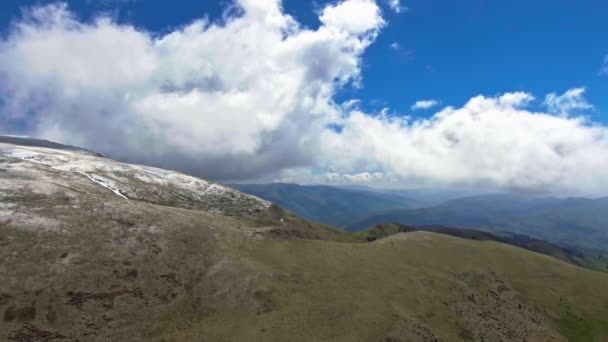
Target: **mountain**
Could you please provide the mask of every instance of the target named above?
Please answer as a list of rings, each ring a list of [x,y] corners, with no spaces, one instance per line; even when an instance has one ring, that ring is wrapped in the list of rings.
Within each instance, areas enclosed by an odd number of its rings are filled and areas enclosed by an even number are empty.
[[[360,233],[349,233],[305,221],[267,201],[209,181],[166,170],[121,163],[79,151],[0,143],[0,332],[1,341],[459,341],[603,341],[608,339],[608,294],[605,290],[608,273],[590,271],[551,257],[495,241],[478,241],[425,231],[403,232],[369,241]]]
[[[481,190],[466,188],[408,188],[404,189],[394,188],[381,188],[356,185],[341,185],[340,188],[348,189],[352,189],[370,192],[395,195],[413,199],[421,203],[420,207],[428,207],[438,205],[446,201],[468,197],[485,195],[493,192],[486,190]]]
[[[281,183],[271,183],[269,184],[230,184],[230,186],[246,193],[251,194],[272,202],[306,219],[339,227],[345,227],[374,213],[381,211],[409,208],[417,208],[426,206],[425,202],[397,194],[369,190],[364,188],[358,189],[343,188],[327,186],[302,185]]]
[[[507,231],[526,235],[567,246],[575,246],[608,250],[608,198],[591,199],[585,198],[567,198],[539,197],[509,194],[492,194],[452,200],[433,207],[417,209],[405,209],[374,214],[350,226],[351,229],[363,229],[382,222],[393,222],[417,226],[430,225],[443,225],[457,227],[474,228],[495,231]]]

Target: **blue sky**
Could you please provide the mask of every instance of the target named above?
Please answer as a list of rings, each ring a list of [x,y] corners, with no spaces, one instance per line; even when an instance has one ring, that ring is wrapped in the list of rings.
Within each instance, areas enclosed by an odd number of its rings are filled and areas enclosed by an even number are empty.
[[[457,1],[435,0],[412,0],[401,4],[408,9],[397,14],[390,10],[386,3],[382,4],[383,15],[389,23],[365,53],[363,64],[363,82],[361,88],[348,87],[342,90],[337,99],[360,98],[364,107],[375,111],[389,106],[394,112],[411,114],[409,108],[416,101],[422,99],[436,99],[444,105],[460,106],[475,94],[492,95],[512,91],[528,91],[540,99],[547,93],[564,91],[573,87],[586,87],[586,98],[595,106],[595,110],[588,113],[595,121],[608,122],[608,96],[608,75],[599,75],[603,60],[608,53],[608,20],[604,17],[608,11],[608,2],[599,0],[561,1],[540,0],[536,1],[516,0],[507,2],[475,0]],[[210,1],[106,0],[101,1],[79,0],[68,2],[70,8],[83,18],[90,18],[102,12],[109,12],[121,22],[127,22],[154,32],[166,32],[198,18],[206,16],[218,20],[230,1]],[[302,24],[312,28],[319,27],[317,11],[330,1],[309,1],[287,0],[283,2],[284,9]],[[19,15],[20,9],[33,4],[45,4],[53,1],[4,0],[0,5],[0,24],[5,31],[10,21]],[[390,48],[393,43],[399,44],[397,49]],[[428,113],[420,112],[413,114],[424,115]]]
[[[310,2],[297,0],[166,1],[136,0],[22,1],[5,0],[0,3],[0,133],[35,136],[88,148],[119,160],[163,167],[222,181],[275,181],[305,183],[354,184],[388,187],[450,186],[574,194],[608,195],[608,78],[607,3],[603,1],[521,1],[351,0]]]
[[[399,99],[409,102],[417,98],[438,98],[449,104],[459,105],[466,99],[478,93],[489,95],[514,90],[528,91],[539,96],[554,91],[561,92],[571,87],[584,86],[588,88],[587,96],[600,112],[607,108],[608,80],[597,75],[607,50],[606,39],[608,24],[604,14],[608,12],[608,3],[600,1],[452,1],[431,1],[412,1],[411,12],[391,18],[391,24],[368,54],[369,70],[366,75],[366,85],[371,97],[384,98],[391,103],[399,103]],[[415,56],[412,61],[405,61],[396,54],[391,54],[385,47],[393,41],[397,41],[403,48],[412,49]],[[382,82],[399,85],[380,90]]]

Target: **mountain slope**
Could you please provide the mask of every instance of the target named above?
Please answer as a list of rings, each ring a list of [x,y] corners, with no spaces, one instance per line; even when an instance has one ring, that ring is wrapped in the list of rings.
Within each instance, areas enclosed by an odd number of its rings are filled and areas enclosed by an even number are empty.
[[[285,273],[287,285],[273,281],[268,284],[280,309],[270,317],[264,317],[263,327],[278,329],[285,338],[290,330],[313,339],[333,334],[347,340],[362,340],[465,341],[469,340],[508,341],[555,341],[567,339],[573,341],[601,341],[606,338],[606,318],[594,315],[607,310],[604,294],[594,304],[592,289],[600,291],[606,280],[605,274],[583,270],[548,257],[509,246],[492,242],[475,242],[427,232],[402,233],[364,245],[325,243],[306,241],[295,241],[289,244],[265,244],[265,249],[255,248],[252,253],[257,256],[262,254],[266,263]],[[278,316],[286,312],[298,318],[293,321],[283,322]],[[313,324],[300,327],[298,322],[311,320]],[[309,278],[312,271],[316,276],[314,282]],[[251,331],[256,336],[261,337],[263,333]]]
[[[428,208],[414,209],[406,209],[375,214],[350,226],[351,229],[363,229],[378,223],[392,222],[418,226],[431,225],[444,225],[449,226],[504,231],[522,234],[564,245],[608,250],[608,198],[593,199],[579,198],[560,199],[556,198],[543,198],[518,195],[488,195],[465,198],[448,201],[440,205]]]
[[[251,194],[272,202],[306,219],[345,228],[349,224],[381,211],[408,208],[416,208],[425,206],[424,202],[396,194],[377,192],[359,189],[350,189],[327,186],[306,186],[294,184],[278,183],[268,184],[230,184],[235,188],[246,193]]]
[[[535,341],[600,341],[608,339],[608,294],[604,291],[608,274],[581,269],[553,258],[495,242],[472,241],[428,232],[401,233],[369,243],[357,236],[303,221],[263,200],[212,183],[173,172],[125,164],[72,151],[0,144],[0,280],[0,341],[249,341],[253,340],[332,341],[468,341],[472,340]]]

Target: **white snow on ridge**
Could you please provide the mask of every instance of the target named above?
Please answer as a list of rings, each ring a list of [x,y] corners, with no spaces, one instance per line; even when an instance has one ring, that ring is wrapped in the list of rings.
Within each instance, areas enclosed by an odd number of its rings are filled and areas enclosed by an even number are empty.
[[[120,191],[111,181],[104,179],[102,179],[98,176],[95,175],[83,174],[92,181],[110,190],[116,194],[117,195],[123,198],[128,200],[128,198],[120,192]]]
[[[58,150],[50,148],[15,145],[6,143],[0,143],[0,155],[38,164],[54,170],[68,172],[86,176],[90,180],[110,190],[120,197],[127,199],[129,194],[133,189],[133,180],[139,181],[150,186],[163,187],[171,187],[192,193],[198,196],[214,198],[228,195],[236,200],[254,200],[254,206],[266,208],[271,207],[271,203],[257,197],[242,193],[231,188],[202,179],[177,172],[148,166],[121,163],[111,159],[83,154],[67,150]]]
[[[7,148],[3,147],[0,151],[0,153],[9,157],[15,158],[27,161],[45,165],[50,165],[44,161],[44,154],[38,153],[36,151],[26,150],[28,149]]]

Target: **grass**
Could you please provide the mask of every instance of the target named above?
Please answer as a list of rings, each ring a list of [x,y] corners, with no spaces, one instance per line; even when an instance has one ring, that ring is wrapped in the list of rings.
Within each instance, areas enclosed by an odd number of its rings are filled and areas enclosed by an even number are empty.
[[[324,340],[341,341],[364,340],[376,341],[384,338],[407,339],[410,334],[423,335],[429,330],[428,338],[446,341],[478,340],[481,335],[497,338],[523,332],[522,326],[529,331],[530,340],[540,340],[544,337],[562,335],[573,341],[602,341],[608,339],[608,325],[605,320],[608,315],[608,295],[604,290],[608,278],[606,274],[581,269],[549,257],[493,242],[476,242],[435,234],[418,232],[369,243],[353,243],[305,240],[244,242],[239,248],[240,262],[248,265],[241,275],[255,274],[255,280],[250,283],[252,293],[263,293],[249,302],[242,302],[234,308],[223,308],[172,335],[162,334],[167,341],[193,340],[197,335],[212,340],[228,336],[235,340]],[[483,299],[503,281],[512,289],[496,302]],[[506,326],[501,333],[491,322],[492,318],[478,318],[485,311],[493,312]],[[181,320],[181,308],[170,313]],[[530,319],[539,319],[539,323],[530,323]],[[568,307],[564,305],[563,298],[568,298]],[[471,304],[467,298],[475,298],[476,302]]]
[[[569,341],[576,342],[593,341],[593,327],[589,323],[589,322],[582,317],[575,314],[570,311],[566,311],[567,312],[560,317],[557,321],[558,326],[563,335],[567,337]]]

